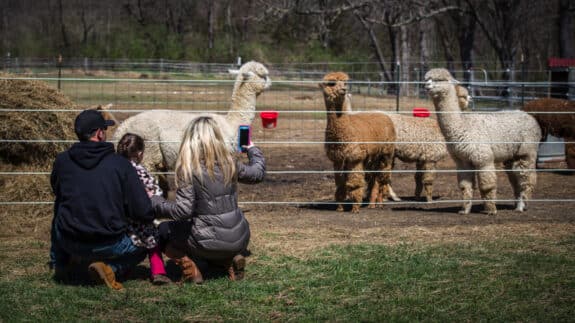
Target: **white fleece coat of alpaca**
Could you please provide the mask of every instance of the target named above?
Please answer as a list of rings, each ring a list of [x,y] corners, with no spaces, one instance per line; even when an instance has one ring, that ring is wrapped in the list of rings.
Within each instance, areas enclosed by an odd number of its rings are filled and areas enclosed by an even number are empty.
[[[436,163],[449,155],[445,142],[445,139],[439,127],[437,120],[430,118],[422,118],[391,112],[383,111],[381,112],[387,114],[394,124],[396,134],[395,157],[406,163],[415,163],[417,171],[414,176],[415,182],[415,196],[419,198],[424,191],[425,197],[429,203],[433,200],[433,182],[435,178]],[[468,109],[469,102],[471,99],[466,88],[457,84],[456,88],[459,106],[463,111]],[[348,94],[348,98],[346,98],[345,111],[352,111],[350,94]],[[396,201],[400,200],[395,194],[390,185],[390,196]],[[373,185],[373,189],[378,189],[377,185]],[[373,184],[370,178],[370,185]]]
[[[230,149],[235,149],[239,124],[251,124],[255,117],[256,99],[264,90],[270,87],[271,82],[267,68],[258,62],[251,61],[243,65],[238,72],[232,94],[230,111],[225,115],[167,110],[153,110],[140,113],[125,120],[118,128],[114,134],[113,140],[118,141],[125,133],[132,133],[142,136],[146,142],[146,149],[142,163],[149,171],[161,171],[174,168],[179,149],[180,143],[184,130],[191,121],[199,116],[208,115],[214,118],[218,122],[225,137],[230,143]]]
[[[459,186],[462,191],[464,203],[460,213],[467,214],[471,211],[472,187],[474,171],[477,171],[478,183],[480,193],[485,202],[485,212],[489,214],[496,214],[497,210],[495,205],[497,182],[497,176],[495,170],[495,163],[503,163],[507,170],[507,174],[514,190],[517,211],[524,211],[526,202],[530,197],[534,189],[536,178],[535,166],[539,141],[541,137],[541,130],[535,119],[531,116],[521,111],[509,111],[489,113],[462,113],[459,108],[455,88],[456,81],[446,69],[432,69],[425,75],[426,87],[438,113],[438,122],[447,143],[447,149],[457,164]]]

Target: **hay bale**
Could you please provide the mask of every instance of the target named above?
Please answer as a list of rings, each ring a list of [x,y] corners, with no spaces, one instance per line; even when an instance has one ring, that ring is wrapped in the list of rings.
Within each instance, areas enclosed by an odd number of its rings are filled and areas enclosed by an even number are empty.
[[[0,138],[14,140],[76,140],[73,128],[73,121],[78,112],[28,111],[9,112],[1,110],[8,109],[43,110],[64,109],[73,110],[78,108],[72,101],[56,89],[41,81],[17,79],[9,79],[14,76],[6,74],[0,74],[4,79],[0,79]],[[16,165],[24,163],[45,166],[50,165],[58,153],[69,147],[71,143],[21,142],[10,142],[0,145],[0,157],[3,162]]]

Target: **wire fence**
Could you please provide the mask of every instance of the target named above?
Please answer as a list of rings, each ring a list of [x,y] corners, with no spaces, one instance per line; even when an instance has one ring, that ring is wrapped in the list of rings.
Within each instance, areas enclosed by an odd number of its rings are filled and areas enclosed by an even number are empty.
[[[238,67],[233,64],[194,64],[168,61],[156,62],[102,61],[76,62],[61,66],[65,72],[54,78],[53,62],[46,62],[44,67],[36,62],[21,61],[10,63],[9,72],[17,72],[15,76],[1,76],[0,79],[20,78],[43,81],[57,88],[74,102],[84,107],[90,107],[111,103],[110,112],[122,120],[137,113],[154,109],[209,113],[225,113],[229,110],[234,80],[227,70]],[[311,156],[317,155],[325,144],[337,144],[325,141],[326,113],[322,94],[317,86],[324,74],[342,66],[329,65],[310,67],[306,73],[294,71],[290,68],[278,69],[270,68],[273,83],[272,88],[257,98],[257,111],[274,110],[280,113],[280,126],[273,130],[267,129],[254,120],[254,136],[259,146],[275,149],[286,147],[309,147],[314,147],[307,152]],[[386,111],[392,113],[411,114],[414,107],[427,107],[433,118],[436,113],[430,100],[425,96],[424,85],[421,79],[396,82],[362,80],[358,77],[350,82],[354,111]],[[491,113],[495,110],[510,113],[521,108],[522,102],[532,98],[549,96],[553,87],[562,86],[569,91],[573,85],[546,81],[514,82],[483,79],[470,81],[466,84],[473,95],[473,113]],[[314,165],[299,169],[269,169],[266,173],[276,176],[305,175],[310,174],[322,176],[318,180],[334,181],[324,176],[336,173],[328,164],[321,167]],[[312,204],[317,205],[334,203],[314,200],[300,200],[286,199],[269,201],[255,200],[240,202],[244,204],[284,204],[291,205]],[[0,114],[8,112],[28,113],[33,112],[49,112],[77,114],[81,109],[66,108],[48,110],[17,108],[0,109]],[[0,176],[49,176],[49,171],[12,170],[0,172]],[[71,143],[75,140],[18,139],[0,138],[0,144],[20,142],[49,143]],[[553,138],[546,144],[554,146],[547,154],[561,160],[565,142],[559,138]],[[53,201],[9,201],[8,196],[0,205],[20,205],[49,204]],[[539,203],[572,203],[575,199],[567,198],[532,199]],[[388,172],[395,174],[413,174],[419,171],[408,169],[395,169]],[[570,172],[562,168],[533,169],[536,172]],[[109,75],[110,72],[141,73],[136,77],[122,77],[126,75]],[[436,169],[438,174],[468,171],[453,169]],[[459,203],[459,199],[440,199],[431,203]],[[410,89],[393,93],[385,90],[392,86]],[[479,142],[485,144],[510,144],[514,142]],[[199,73],[199,78],[189,79],[189,74]],[[404,201],[405,204],[419,204],[428,202]],[[501,89],[513,89],[501,96]],[[155,174],[173,175],[173,172],[159,172]],[[151,71],[159,75],[141,76]],[[73,71],[79,65],[85,67],[80,71]],[[496,173],[509,171],[504,169],[495,169]],[[430,141],[420,143],[439,144],[443,143]],[[383,202],[379,204],[395,204],[399,202]],[[105,71],[95,78],[96,71]],[[496,200],[506,202],[515,201],[508,199]],[[395,141],[398,146],[407,142]],[[521,98],[515,93],[524,93]]]

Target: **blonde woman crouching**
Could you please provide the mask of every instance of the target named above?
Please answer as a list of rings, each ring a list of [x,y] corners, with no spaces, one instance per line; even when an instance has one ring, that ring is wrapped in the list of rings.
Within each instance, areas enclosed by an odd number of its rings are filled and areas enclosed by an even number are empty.
[[[176,164],[176,185],[177,189],[175,201],[169,201],[159,196],[152,196],[152,204],[157,217],[164,217],[176,220],[161,223],[159,229],[161,238],[167,241],[165,254],[172,259],[182,268],[184,281],[192,281],[198,284],[203,282],[203,276],[196,263],[200,261],[222,266],[226,269],[231,280],[239,280],[244,277],[245,259],[240,253],[246,250],[250,237],[249,225],[238,205],[237,182],[253,184],[263,181],[265,173],[265,161],[262,151],[251,143],[246,147],[249,163],[245,164],[238,160],[225,141],[216,121],[210,117],[205,116],[192,120],[184,133]]]

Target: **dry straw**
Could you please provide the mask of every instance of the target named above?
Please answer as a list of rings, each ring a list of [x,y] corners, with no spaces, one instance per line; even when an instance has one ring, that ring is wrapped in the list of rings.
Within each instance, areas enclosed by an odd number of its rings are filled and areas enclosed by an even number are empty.
[[[71,144],[67,143],[37,142],[38,140],[72,140],[76,139],[73,129],[73,122],[77,112],[71,111],[78,108],[73,102],[56,89],[41,81],[17,79],[12,75],[0,74],[0,138],[4,140],[22,140],[17,142],[5,142],[0,145],[0,169],[4,171],[49,171],[56,154],[63,151]],[[13,206],[0,209],[0,221],[4,227],[0,231],[0,235],[8,235],[31,231],[47,233],[47,225],[51,216],[51,206]],[[1,175],[0,180],[0,200],[4,201],[53,200],[49,182],[49,176],[35,176]],[[52,109],[71,110],[70,112],[59,112],[43,111]],[[1,110],[20,109],[34,111],[3,111]],[[26,142],[26,140],[35,140],[36,142]]]
[[[40,111],[44,110],[65,109],[75,110],[78,106],[56,89],[41,81],[17,79],[7,74],[0,74],[0,124],[0,138],[6,140],[18,140],[18,142],[8,142],[0,145],[0,156],[2,163],[18,165],[22,164],[35,165],[42,168],[49,167],[57,154],[69,147],[68,143],[37,142],[38,140],[72,140],[76,139],[73,129],[73,121],[77,112],[66,112]],[[8,109],[22,109],[35,111],[20,111],[16,112],[8,111],[1,111]],[[20,140],[31,140],[36,142],[19,142]]]

